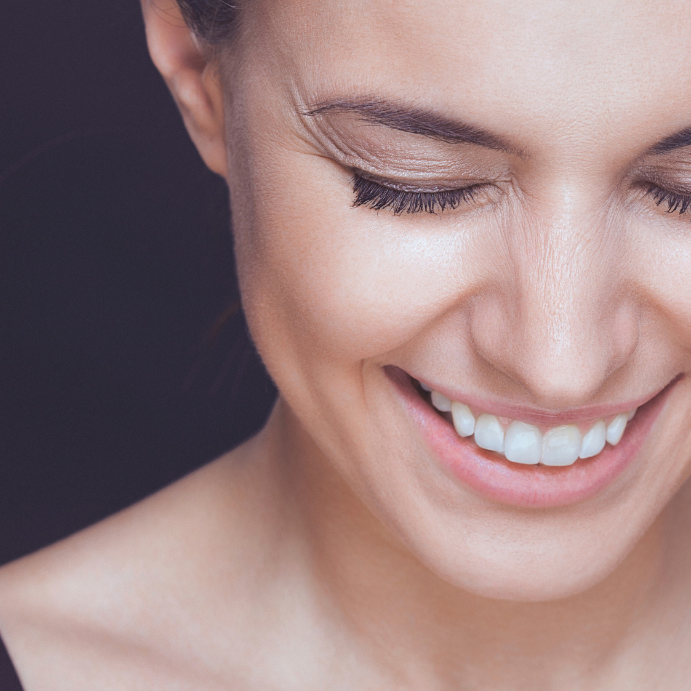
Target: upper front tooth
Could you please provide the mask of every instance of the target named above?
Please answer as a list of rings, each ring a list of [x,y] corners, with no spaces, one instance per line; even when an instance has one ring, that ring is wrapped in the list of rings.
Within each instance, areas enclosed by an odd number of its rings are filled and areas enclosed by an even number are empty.
[[[520,421],[511,422],[506,431],[501,418],[484,412],[476,419],[469,407],[465,404],[451,400],[444,395],[419,381],[422,390],[431,390],[431,404],[441,412],[451,412],[454,426],[460,437],[475,435],[475,442],[480,448],[504,454],[508,461],[524,464],[536,464],[540,462],[548,466],[569,466],[579,458],[584,459],[594,457],[602,451],[607,441],[614,446],[620,442],[628,421],[633,418],[637,409],[617,415],[607,426],[603,420],[598,420],[584,436],[574,424],[560,426],[549,430],[543,435],[538,428]]]
[[[628,420],[627,413],[621,413],[614,418],[607,427],[606,435],[606,439],[610,444],[615,445],[619,443],[625,430]]]
[[[579,457],[583,459],[589,458],[594,456],[601,452],[605,445],[606,441],[606,426],[603,420],[598,420],[593,426],[583,437]]]
[[[475,427],[475,443],[480,447],[484,449],[499,452],[504,452],[504,429],[496,416],[483,413],[478,417]]]
[[[432,391],[432,388],[424,382],[420,381],[419,384],[422,389],[428,393]]]
[[[432,391],[431,398],[432,405],[438,410],[442,412],[449,412],[451,409],[451,401],[447,397],[440,393],[436,391]]]
[[[578,458],[581,448],[581,433],[576,425],[564,425],[549,430],[543,438],[542,463],[551,466],[565,466],[573,464]]]
[[[526,423],[514,421],[509,427],[506,432],[504,441],[505,455],[508,460],[513,462],[525,464],[537,464],[540,460],[542,452],[542,435],[539,430],[535,427]]]
[[[470,436],[474,433],[476,423],[475,418],[467,405],[455,401],[451,403],[451,410],[454,426],[458,434],[462,437],[466,437]]]

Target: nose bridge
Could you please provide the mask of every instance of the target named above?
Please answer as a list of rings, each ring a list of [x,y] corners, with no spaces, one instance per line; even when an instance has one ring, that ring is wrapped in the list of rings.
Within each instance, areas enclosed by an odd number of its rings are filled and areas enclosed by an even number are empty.
[[[529,391],[532,399],[541,406],[558,409],[581,405],[590,401],[635,350],[638,336],[636,317],[622,289],[621,268],[623,257],[617,236],[604,220],[595,221],[574,215],[554,214],[548,222],[532,223],[530,228],[507,234],[508,262],[511,268],[496,295],[489,299],[495,314],[486,323],[495,325],[496,331],[483,340],[474,332],[474,339],[482,356]],[[474,329],[480,324],[474,319]]]
[[[582,243],[574,242],[563,233],[558,235],[548,230],[543,236],[543,241],[534,254],[534,261],[529,260],[515,267],[516,280],[513,289],[514,311],[521,318],[516,331],[522,347],[531,354],[531,364],[555,382],[578,361],[585,358],[589,350],[593,350],[603,333],[605,294],[613,294],[612,286],[608,287],[612,277],[605,278],[601,272],[596,251],[588,251]]]

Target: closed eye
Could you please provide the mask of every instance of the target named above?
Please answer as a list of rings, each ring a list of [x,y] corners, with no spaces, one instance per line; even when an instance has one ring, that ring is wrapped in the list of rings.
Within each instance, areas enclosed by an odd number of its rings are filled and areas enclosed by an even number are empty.
[[[678,212],[681,216],[691,209],[691,196],[673,192],[666,190],[655,185],[649,185],[647,191],[650,196],[652,196],[657,206],[665,205],[668,207],[664,210],[668,213],[673,213]]]
[[[451,209],[455,209],[464,204],[472,202],[481,185],[476,184],[454,189],[445,189],[432,191],[410,190],[402,190],[379,183],[356,173],[353,179],[353,189],[355,196],[353,207],[363,206],[376,210],[391,209],[395,215],[420,213],[424,212],[433,214]]]

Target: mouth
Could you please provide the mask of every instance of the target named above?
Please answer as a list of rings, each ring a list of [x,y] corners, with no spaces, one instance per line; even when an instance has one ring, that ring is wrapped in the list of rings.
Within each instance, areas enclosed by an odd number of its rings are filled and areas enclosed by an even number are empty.
[[[588,499],[614,483],[636,458],[662,408],[667,396],[680,377],[676,377],[659,392],[640,400],[613,406],[603,406],[556,413],[517,409],[512,406],[484,404],[476,400],[457,400],[414,378],[398,367],[387,366],[384,371],[403,397],[403,402],[434,454],[451,473],[477,493],[502,504],[537,508],[563,506]]]
[[[636,414],[638,406],[634,406],[625,411],[596,419],[555,425],[534,425],[524,420],[517,420],[473,409],[465,403],[454,401],[420,381],[416,381],[422,396],[453,425],[460,437],[472,437],[479,448],[500,454],[509,462],[527,465],[540,464],[553,467],[563,467],[571,465],[579,459],[591,458],[601,453],[607,444],[615,447],[621,440],[628,424]]]

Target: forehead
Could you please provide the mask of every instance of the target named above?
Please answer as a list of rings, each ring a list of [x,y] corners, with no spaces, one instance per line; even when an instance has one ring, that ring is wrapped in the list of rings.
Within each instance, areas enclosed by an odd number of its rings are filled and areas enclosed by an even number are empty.
[[[604,135],[615,138],[624,129],[654,141],[662,134],[689,124],[691,103],[691,33],[686,30],[687,0],[322,0],[251,0],[247,23],[255,60],[268,62],[274,78],[282,79],[300,100],[318,100],[346,94],[400,99],[441,110],[502,131],[521,129],[520,136],[544,138],[547,131],[595,140]]]

